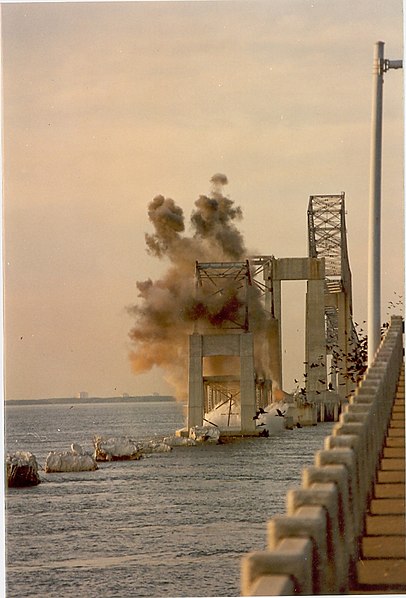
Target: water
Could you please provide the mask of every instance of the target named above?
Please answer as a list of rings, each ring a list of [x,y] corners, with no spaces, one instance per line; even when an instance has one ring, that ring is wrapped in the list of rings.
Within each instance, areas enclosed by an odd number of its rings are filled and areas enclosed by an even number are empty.
[[[332,424],[320,424],[315,427],[286,431],[269,438],[245,439],[230,444],[175,448],[171,453],[154,454],[139,461],[100,463],[97,472],[41,474],[43,483],[33,488],[8,489],[6,497],[7,598],[50,597],[76,598],[145,597],[239,596],[240,557],[251,550],[263,550],[266,544],[266,520],[274,514],[284,512],[286,490],[300,484],[301,467],[312,464],[315,450],[322,448],[323,438],[330,433]],[[120,436],[125,434],[138,439],[167,436],[184,425],[182,407],[175,403],[114,403],[104,404],[8,406],[6,410],[6,445],[8,451],[29,450],[36,456],[39,464],[43,465],[49,450],[68,450],[73,441],[91,451],[93,434]]]

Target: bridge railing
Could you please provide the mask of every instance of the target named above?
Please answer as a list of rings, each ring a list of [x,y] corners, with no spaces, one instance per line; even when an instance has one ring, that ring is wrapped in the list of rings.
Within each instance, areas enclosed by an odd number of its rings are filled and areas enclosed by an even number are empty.
[[[324,448],[315,454],[314,465],[303,470],[301,487],[287,491],[286,514],[274,516],[268,523],[267,550],[249,553],[242,559],[241,578],[241,596],[270,596],[275,595],[348,593],[358,556],[358,543],[363,531],[365,511],[371,494],[389,422],[399,374],[403,359],[403,319],[393,315],[389,329],[377,352],[375,359],[333,429],[332,434],[325,439]]]

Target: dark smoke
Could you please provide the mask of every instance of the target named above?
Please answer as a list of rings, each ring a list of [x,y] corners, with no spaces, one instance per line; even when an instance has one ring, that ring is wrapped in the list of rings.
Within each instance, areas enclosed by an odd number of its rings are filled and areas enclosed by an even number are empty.
[[[168,251],[169,247],[174,245],[181,240],[179,233],[184,232],[184,223],[183,210],[175,204],[173,200],[169,198],[165,199],[162,195],[157,195],[149,205],[148,214],[150,220],[154,225],[156,232],[154,235],[145,234],[147,246],[151,254],[161,257]]]
[[[228,183],[226,175],[216,174],[211,178],[212,190],[209,196],[202,195],[196,200],[190,221],[193,236],[184,235],[185,227],[183,211],[172,199],[159,195],[148,205],[148,215],[155,232],[145,235],[148,253],[162,259],[169,259],[168,272],[159,280],[137,282],[139,302],[128,309],[135,322],[129,334],[132,341],[131,362],[134,373],[146,372],[157,366],[162,368],[168,381],[175,386],[178,399],[184,399],[187,393],[188,337],[193,331],[193,323],[198,320],[211,332],[222,331],[225,324],[241,320],[244,307],[243,289],[238,289],[230,282],[224,284],[221,293],[214,293],[212,288],[202,288],[197,296],[195,289],[195,262],[209,262],[245,261],[247,255],[244,240],[234,222],[242,218],[242,211],[233,201],[223,195],[223,186]],[[251,287],[251,320],[255,329],[260,330],[264,328],[265,315],[256,289]],[[259,351],[257,351],[257,367],[264,369]]]

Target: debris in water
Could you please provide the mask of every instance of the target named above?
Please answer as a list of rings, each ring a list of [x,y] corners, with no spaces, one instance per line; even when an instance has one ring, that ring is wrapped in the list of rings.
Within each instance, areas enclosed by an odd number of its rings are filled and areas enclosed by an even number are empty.
[[[27,451],[18,451],[12,454],[8,454],[6,458],[7,482],[8,487],[21,487],[37,485],[41,482],[38,472],[38,466],[36,458],[33,454]]]

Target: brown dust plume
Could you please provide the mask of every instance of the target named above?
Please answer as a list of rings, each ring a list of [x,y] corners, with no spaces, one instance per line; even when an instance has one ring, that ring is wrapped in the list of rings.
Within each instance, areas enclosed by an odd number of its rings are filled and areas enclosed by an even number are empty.
[[[247,259],[247,252],[243,238],[235,223],[242,219],[241,208],[235,206],[233,201],[223,194],[224,187],[228,182],[225,174],[216,174],[211,178],[212,188],[209,196],[201,195],[195,202],[195,207],[190,218],[191,237],[185,234],[185,220],[182,208],[177,205],[173,199],[158,195],[148,205],[148,217],[154,228],[154,233],[145,235],[147,252],[151,255],[168,261],[168,268],[163,278],[137,282],[138,302],[127,309],[134,320],[134,324],[129,333],[132,345],[130,357],[132,368],[135,374],[147,372],[156,366],[162,369],[166,379],[175,389],[177,399],[184,400],[187,395],[188,353],[188,337],[193,331],[194,322],[198,320],[208,333],[222,332],[227,323],[240,319],[244,306],[243,289],[225,281],[220,292],[215,292],[211,289],[201,289],[197,297],[195,290],[195,262],[240,262]],[[253,286],[250,290],[250,319],[253,331],[263,332],[266,317],[257,289]],[[212,367],[207,373],[225,373],[227,366],[214,359]],[[261,350],[256,350],[256,369],[261,370],[260,375],[265,375],[264,361],[261,357]]]

